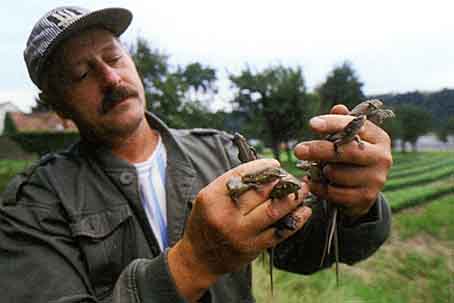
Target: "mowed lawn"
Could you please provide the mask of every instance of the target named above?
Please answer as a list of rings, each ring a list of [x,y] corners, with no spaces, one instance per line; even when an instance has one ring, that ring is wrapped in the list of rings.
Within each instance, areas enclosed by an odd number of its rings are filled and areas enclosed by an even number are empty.
[[[391,237],[375,255],[353,267],[340,265],[340,288],[336,287],[334,267],[309,276],[302,276],[281,271],[274,269],[275,294],[271,297],[268,272],[268,266],[256,261],[253,267],[253,290],[259,303],[323,302],[374,303],[403,302],[420,303],[454,302],[454,152],[421,152],[421,153],[394,154],[394,163],[384,192],[394,212]],[[28,166],[31,162],[19,161],[0,161],[0,190],[2,190],[10,178],[20,170]],[[283,155],[283,166],[296,176],[303,173],[295,168],[293,163],[289,163]]]

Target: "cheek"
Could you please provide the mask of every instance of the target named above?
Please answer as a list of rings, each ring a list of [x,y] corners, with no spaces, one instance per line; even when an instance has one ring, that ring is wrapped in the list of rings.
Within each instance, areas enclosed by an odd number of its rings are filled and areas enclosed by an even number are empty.
[[[85,125],[87,121],[95,120],[98,115],[99,108],[99,102],[93,101],[94,100],[100,100],[100,97],[92,95],[83,94],[79,94],[76,99],[76,97],[67,96],[65,100],[70,100],[65,104],[65,108],[68,113],[68,116],[77,123],[78,122],[83,122]],[[70,94],[74,96],[76,94]]]

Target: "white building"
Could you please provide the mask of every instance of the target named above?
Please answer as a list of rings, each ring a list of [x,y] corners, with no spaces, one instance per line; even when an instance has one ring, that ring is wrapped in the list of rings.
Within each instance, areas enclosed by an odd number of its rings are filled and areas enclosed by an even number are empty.
[[[4,122],[6,115],[7,112],[17,112],[21,110],[16,106],[10,102],[3,102],[5,103],[0,103],[0,135],[4,134],[3,133],[4,127]]]

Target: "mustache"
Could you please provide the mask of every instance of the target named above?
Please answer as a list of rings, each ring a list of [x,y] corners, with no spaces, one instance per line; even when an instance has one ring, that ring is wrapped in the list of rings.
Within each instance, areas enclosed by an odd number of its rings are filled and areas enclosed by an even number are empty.
[[[111,109],[118,103],[123,100],[129,97],[134,97],[138,96],[138,91],[131,85],[126,83],[121,85],[110,88],[105,92],[101,104],[101,113],[105,114]]]

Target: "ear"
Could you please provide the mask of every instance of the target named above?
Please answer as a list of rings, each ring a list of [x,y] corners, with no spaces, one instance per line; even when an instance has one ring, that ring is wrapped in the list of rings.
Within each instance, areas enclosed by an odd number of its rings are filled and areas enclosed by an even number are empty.
[[[63,120],[71,120],[71,118],[67,110],[66,110],[64,105],[58,100],[56,100],[49,95],[44,92],[40,92],[39,95],[39,99],[54,111],[55,111],[58,116]]]
[[[60,110],[56,108],[54,108],[54,109],[56,113],[60,118],[60,119],[65,120],[71,120],[71,117],[64,111]]]

